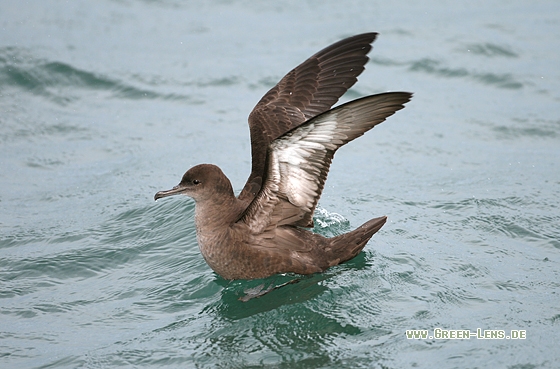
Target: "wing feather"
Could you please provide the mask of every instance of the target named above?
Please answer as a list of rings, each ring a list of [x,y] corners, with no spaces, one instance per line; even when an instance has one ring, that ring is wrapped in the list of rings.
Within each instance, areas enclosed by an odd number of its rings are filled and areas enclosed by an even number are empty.
[[[248,180],[239,196],[240,200],[250,201],[259,190],[263,180],[266,169],[267,151],[268,145],[275,139],[312,118],[330,109],[347,90],[354,85],[368,60],[367,54],[371,49],[371,43],[376,39],[377,33],[366,33],[344,39],[325,48],[312,56],[283,77],[278,84],[268,91],[257,104],[249,116],[249,124],[251,140],[252,169]]]
[[[240,220],[250,225],[254,233],[269,231],[281,225],[288,225],[307,227],[312,226],[313,213],[322,192],[334,154],[338,148],[363,134],[402,108],[412,95],[405,92],[391,92],[366,97],[341,105],[310,120],[273,141],[268,148],[267,168],[264,184]]]

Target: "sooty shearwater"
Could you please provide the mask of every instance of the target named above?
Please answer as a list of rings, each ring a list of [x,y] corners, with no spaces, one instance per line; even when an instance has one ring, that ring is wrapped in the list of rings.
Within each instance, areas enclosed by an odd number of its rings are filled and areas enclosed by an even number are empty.
[[[228,280],[262,278],[279,273],[309,274],[319,272],[355,257],[386,221],[386,216],[372,219],[353,231],[331,238],[327,238],[304,229],[313,226],[313,214],[323,189],[331,162],[337,149],[368,131],[402,108],[413,94],[406,92],[390,92],[367,96],[330,109],[355,82],[369,59],[367,55],[377,34],[367,33],[347,38],[331,45],[315,54],[291,71],[259,101],[248,117],[251,139],[252,171],[239,196],[235,197],[230,181],[217,166],[209,164],[195,165],[183,175],[181,182],[170,190],[157,192],[154,200],[177,194],[186,194],[195,200],[195,222],[199,247],[206,262],[218,274]]]

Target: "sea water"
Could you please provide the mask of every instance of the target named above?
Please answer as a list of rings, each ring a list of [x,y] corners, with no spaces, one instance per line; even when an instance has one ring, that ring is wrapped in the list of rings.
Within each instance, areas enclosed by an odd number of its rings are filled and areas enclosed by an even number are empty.
[[[224,367],[325,368],[462,368],[466,367],[549,368],[558,366],[560,330],[560,4],[552,1],[390,1],[279,1],[275,2],[146,0],[100,1],[1,1],[0,5],[0,368]],[[196,244],[193,200],[182,196],[153,202],[155,192],[173,187],[189,167],[202,162],[219,164],[239,192],[250,171],[250,143],[246,118],[259,98],[293,67],[323,47],[350,35],[371,31],[380,32],[363,75],[341,102],[384,91],[411,91],[415,95],[406,108],[336,153],[316,217],[314,231],[330,236],[351,230],[373,217],[388,215],[388,222],[355,259],[315,276],[277,276],[257,281],[224,281],[205,264]],[[273,288],[258,299],[246,296]]]

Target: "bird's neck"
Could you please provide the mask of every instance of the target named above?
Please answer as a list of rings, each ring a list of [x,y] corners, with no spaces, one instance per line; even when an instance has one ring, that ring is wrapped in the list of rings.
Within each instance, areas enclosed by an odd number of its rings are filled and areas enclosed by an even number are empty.
[[[218,230],[226,227],[238,220],[240,215],[243,210],[243,204],[232,194],[222,194],[197,202],[195,208],[195,217],[196,227],[198,231]]]
[[[217,264],[217,260],[221,260],[220,253],[227,249],[227,245],[230,241],[230,235],[232,231],[232,225],[236,222],[243,210],[242,202],[236,198],[231,193],[231,196],[222,196],[203,202],[197,202],[195,206],[195,220],[197,237],[199,248],[203,256],[209,265],[215,270],[219,269],[219,263]]]

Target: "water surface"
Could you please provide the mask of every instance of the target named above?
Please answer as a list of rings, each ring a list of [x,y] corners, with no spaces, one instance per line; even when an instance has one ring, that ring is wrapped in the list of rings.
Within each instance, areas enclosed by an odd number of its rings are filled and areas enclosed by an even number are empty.
[[[560,316],[560,172],[557,161],[560,156],[560,5],[545,1],[403,2],[351,2],[287,1],[257,4],[247,1],[58,1],[24,2],[11,0],[0,3],[0,364],[4,368],[197,367],[359,368],[460,367],[549,368],[557,366]],[[186,197],[153,202],[154,192],[176,185],[185,169],[204,161],[219,165],[240,191],[250,170],[250,147],[246,117],[259,98],[289,70],[321,48],[344,37],[367,31],[380,32],[363,75],[342,102],[369,94],[402,90],[416,94],[406,108],[336,154],[316,218],[316,231],[328,236],[345,232],[376,216],[388,215],[389,221],[356,259],[245,302],[239,301],[251,288],[288,282],[293,276],[277,276],[261,281],[224,281],[209,269],[198,251],[193,221],[194,203]],[[407,340],[406,329],[526,330],[525,340],[441,339]]]

